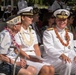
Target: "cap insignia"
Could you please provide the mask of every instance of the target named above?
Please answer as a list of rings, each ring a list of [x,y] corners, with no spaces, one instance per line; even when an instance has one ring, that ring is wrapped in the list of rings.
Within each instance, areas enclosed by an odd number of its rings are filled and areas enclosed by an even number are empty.
[[[63,16],[67,14],[66,13],[65,11],[61,11],[61,15]]]

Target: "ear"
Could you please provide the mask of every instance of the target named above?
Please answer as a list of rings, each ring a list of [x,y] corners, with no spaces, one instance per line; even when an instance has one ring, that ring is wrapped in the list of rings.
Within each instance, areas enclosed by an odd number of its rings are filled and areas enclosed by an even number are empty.
[[[13,26],[14,31],[16,28],[16,26]]]
[[[21,19],[24,20],[25,16],[22,16]]]

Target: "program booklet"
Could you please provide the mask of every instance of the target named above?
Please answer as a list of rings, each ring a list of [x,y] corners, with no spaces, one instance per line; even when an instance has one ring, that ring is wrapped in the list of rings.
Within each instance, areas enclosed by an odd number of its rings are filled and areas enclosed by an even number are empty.
[[[44,60],[45,59],[39,56],[31,55],[30,54],[31,57],[36,58],[40,60]]]

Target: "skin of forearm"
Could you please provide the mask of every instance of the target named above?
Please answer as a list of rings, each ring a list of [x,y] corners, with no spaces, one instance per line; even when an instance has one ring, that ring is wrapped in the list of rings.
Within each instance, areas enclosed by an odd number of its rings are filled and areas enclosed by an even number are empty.
[[[22,56],[24,58],[25,56],[28,60],[29,59],[29,55],[26,54],[22,49],[21,45],[19,46],[21,58]],[[18,53],[18,52],[17,48],[14,50],[17,55]]]
[[[21,49],[20,54],[22,57],[27,57],[25,58],[30,59],[29,55],[28,55],[23,51]]]
[[[40,49],[37,43],[35,46],[34,44],[34,47],[36,55],[41,57],[41,54]]]

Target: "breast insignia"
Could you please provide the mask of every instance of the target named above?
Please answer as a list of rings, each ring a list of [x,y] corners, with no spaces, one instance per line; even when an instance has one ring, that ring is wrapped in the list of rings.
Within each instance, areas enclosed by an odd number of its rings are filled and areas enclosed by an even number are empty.
[[[47,31],[54,30],[54,28],[47,28]]]

